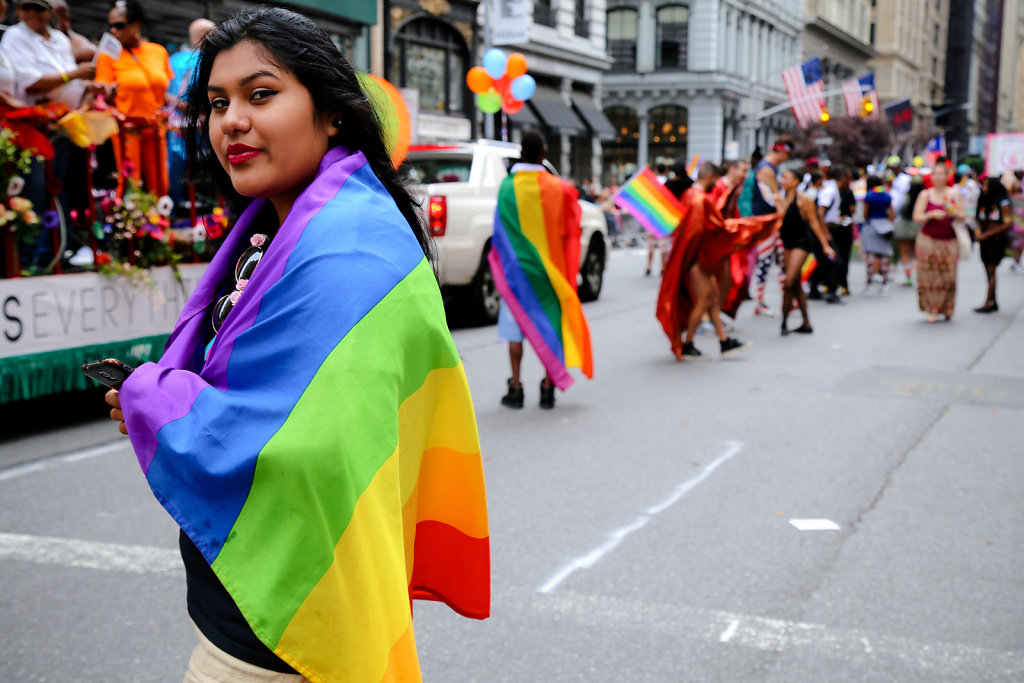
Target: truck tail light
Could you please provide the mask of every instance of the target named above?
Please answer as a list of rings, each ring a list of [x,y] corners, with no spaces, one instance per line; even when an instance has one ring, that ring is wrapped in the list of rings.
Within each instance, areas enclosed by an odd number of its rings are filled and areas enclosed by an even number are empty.
[[[428,204],[428,215],[430,232],[432,236],[437,237],[444,236],[446,231],[447,215],[447,210],[446,197],[442,196],[430,196]]]

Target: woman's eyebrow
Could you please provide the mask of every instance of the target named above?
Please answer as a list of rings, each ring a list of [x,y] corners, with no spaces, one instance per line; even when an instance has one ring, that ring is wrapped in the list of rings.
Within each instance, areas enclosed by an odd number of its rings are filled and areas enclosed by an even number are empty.
[[[269,71],[257,71],[239,80],[239,86],[244,86],[253,81],[261,77],[268,77],[280,80],[279,79],[278,75]],[[213,84],[208,84],[207,91],[218,91],[222,92],[226,88]]]

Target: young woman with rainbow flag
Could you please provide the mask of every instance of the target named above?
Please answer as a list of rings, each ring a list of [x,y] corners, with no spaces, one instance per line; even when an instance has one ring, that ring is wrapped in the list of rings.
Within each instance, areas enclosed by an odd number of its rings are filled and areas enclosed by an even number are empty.
[[[191,163],[245,209],[187,303],[159,362],[142,365],[108,398],[156,497],[181,527],[180,542],[188,586],[188,609],[200,637],[185,681],[343,681],[418,680],[420,676],[412,625],[411,598],[441,600],[464,616],[483,619],[490,613],[488,524],[477,430],[463,367],[447,328],[439,292],[428,258],[429,240],[410,195],[396,175],[370,105],[351,68],[327,34],[305,17],[280,8],[264,7],[240,12],[206,37],[189,90],[186,139]]]

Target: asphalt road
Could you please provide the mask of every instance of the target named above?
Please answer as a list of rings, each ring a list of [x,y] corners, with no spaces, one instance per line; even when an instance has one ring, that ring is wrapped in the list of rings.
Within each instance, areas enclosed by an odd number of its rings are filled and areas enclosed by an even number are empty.
[[[813,335],[780,337],[775,320],[740,313],[736,334],[755,343],[736,357],[720,360],[712,337],[698,339],[711,361],[676,363],[653,315],[658,276],[643,277],[643,251],[614,251],[601,300],[585,306],[594,343],[595,379],[578,381],[549,413],[536,407],[541,367],[528,351],[526,362],[527,408],[513,412],[498,405],[508,372],[506,352],[491,327],[454,330],[476,401],[488,483],[493,569],[493,615],[487,622],[464,620],[438,604],[416,603],[417,641],[426,681],[1024,681],[1024,522],[1020,492],[1024,479],[1024,276],[1000,269],[1000,313],[984,316],[969,311],[984,298],[980,263],[962,263],[957,315],[951,323],[924,324],[912,289],[895,287],[884,297],[860,295],[863,268],[854,266],[854,293],[843,307],[812,303]],[[184,578],[176,552],[176,528],[149,493],[126,443],[84,398],[64,398],[17,412],[4,407],[0,462],[0,681],[180,681],[194,640],[184,609]]]

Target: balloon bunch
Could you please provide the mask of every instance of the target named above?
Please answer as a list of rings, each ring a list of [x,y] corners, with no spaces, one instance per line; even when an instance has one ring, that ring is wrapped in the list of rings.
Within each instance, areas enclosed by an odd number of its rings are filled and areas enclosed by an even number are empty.
[[[468,71],[466,81],[469,88],[476,96],[476,103],[479,109],[486,113],[495,113],[501,109],[508,114],[514,114],[521,110],[525,101],[532,97],[536,89],[536,83],[532,76],[528,75],[526,58],[520,52],[507,55],[500,49],[492,48],[483,55],[482,66],[475,66]]]

